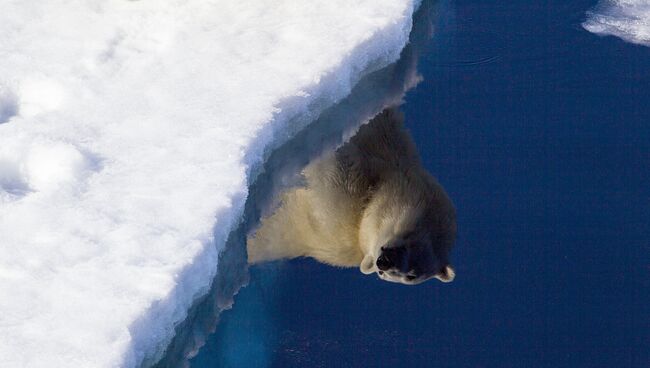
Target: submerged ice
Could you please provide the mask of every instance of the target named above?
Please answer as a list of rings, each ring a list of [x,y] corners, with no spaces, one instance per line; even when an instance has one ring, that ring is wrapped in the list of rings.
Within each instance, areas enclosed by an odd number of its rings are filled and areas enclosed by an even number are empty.
[[[123,1],[52,1],[44,2],[12,2],[0,4],[0,164],[0,366],[47,366],[130,367],[155,363],[171,339],[175,325],[182,321],[193,302],[208,291],[224,241],[239,221],[249,186],[268,154],[346,94],[362,76],[395,60],[406,42],[416,1],[376,0],[351,3],[344,1],[190,1],[162,3]]]
[[[592,10],[587,13],[588,19],[583,23],[583,27],[589,31],[601,35],[611,35],[616,36],[628,42],[650,46],[650,1],[646,0],[612,0],[602,1]]]

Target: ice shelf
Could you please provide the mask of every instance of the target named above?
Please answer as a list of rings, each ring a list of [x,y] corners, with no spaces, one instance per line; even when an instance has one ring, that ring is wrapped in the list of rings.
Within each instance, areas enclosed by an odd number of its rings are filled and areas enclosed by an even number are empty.
[[[154,364],[174,335],[174,326],[183,321],[192,303],[208,291],[226,238],[240,220],[248,188],[268,154],[346,95],[362,76],[395,61],[407,41],[417,0],[326,0],[296,1],[189,0],[164,2],[113,0],[55,0],[38,2],[10,1],[0,4],[0,254],[0,367],[136,367]]]

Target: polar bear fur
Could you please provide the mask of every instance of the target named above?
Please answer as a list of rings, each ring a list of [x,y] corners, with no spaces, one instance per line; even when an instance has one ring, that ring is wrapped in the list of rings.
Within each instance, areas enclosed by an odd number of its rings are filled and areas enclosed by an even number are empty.
[[[449,253],[455,239],[456,225],[454,208],[443,187],[422,168],[414,143],[403,127],[403,117],[395,108],[388,108],[365,125],[351,140],[335,152],[329,153],[309,164],[303,171],[306,185],[283,193],[276,211],[262,220],[259,229],[249,237],[247,242],[248,260],[250,264],[283,258],[310,257],[330,265],[344,267],[359,267],[364,274],[377,273],[383,280],[408,284],[416,284],[434,277],[445,282],[452,281],[455,275],[448,261]]]

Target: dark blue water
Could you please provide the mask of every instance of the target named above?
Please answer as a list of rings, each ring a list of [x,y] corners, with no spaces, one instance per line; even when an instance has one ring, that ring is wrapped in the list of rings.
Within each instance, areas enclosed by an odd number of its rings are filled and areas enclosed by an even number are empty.
[[[452,257],[458,275],[451,285],[433,281],[414,287],[386,283],[353,269],[336,269],[308,260],[296,260],[251,268],[251,283],[236,296],[234,309],[223,314],[218,329],[191,364],[196,367],[355,367],[650,367],[650,137],[650,48],[627,44],[615,38],[600,38],[579,27],[593,1],[481,1],[455,1],[445,14],[418,66],[425,81],[407,95],[403,111],[427,168],[442,182],[457,206],[459,238]]]

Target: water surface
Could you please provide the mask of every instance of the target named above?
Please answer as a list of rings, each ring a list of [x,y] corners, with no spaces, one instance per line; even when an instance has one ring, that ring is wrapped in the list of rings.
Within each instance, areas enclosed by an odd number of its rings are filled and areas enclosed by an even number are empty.
[[[418,69],[424,80],[407,95],[402,108],[426,167],[440,180],[457,206],[459,238],[451,257],[458,275],[451,285],[432,281],[415,287],[386,283],[353,269],[336,269],[305,259],[253,267],[250,271],[250,284],[237,295],[234,308],[224,314],[216,332],[190,365],[194,367],[331,367],[335,366],[384,367],[650,367],[650,258],[650,48],[629,44],[612,37],[600,38],[579,26],[595,1],[484,1],[456,1],[440,10],[435,36],[419,59]]]

